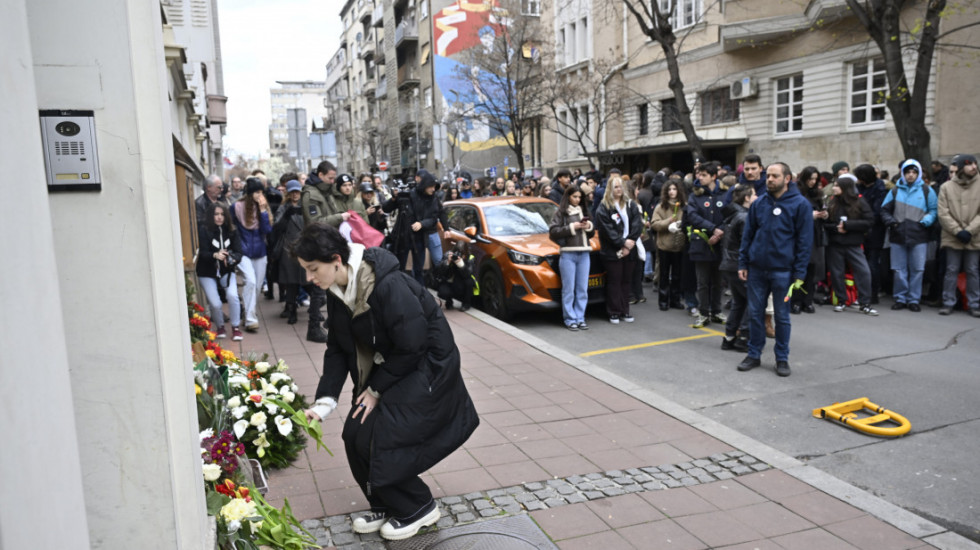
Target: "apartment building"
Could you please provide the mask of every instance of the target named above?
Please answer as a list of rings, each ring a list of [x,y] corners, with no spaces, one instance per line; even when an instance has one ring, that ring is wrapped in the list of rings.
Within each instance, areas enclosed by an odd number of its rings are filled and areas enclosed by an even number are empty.
[[[270,88],[271,119],[269,130],[270,153],[277,155],[288,155],[290,126],[289,109],[305,109],[306,119],[301,128],[293,128],[294,133],[298,133],[298,139],[308,140],[308,131],[315,125],[318,129],[324,127],[327,110],[325,103],[327,89],[325,81],[311,81],[276,81],[278,87]]]

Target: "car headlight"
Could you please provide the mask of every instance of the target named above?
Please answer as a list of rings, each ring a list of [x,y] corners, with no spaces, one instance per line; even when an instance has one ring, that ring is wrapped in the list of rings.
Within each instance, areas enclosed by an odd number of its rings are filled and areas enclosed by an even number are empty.
[[[508,250],[508,256],[513,263],[520,265],[539,265],[544,261],[543,257],[531,254],[524,253],[513,250]]]

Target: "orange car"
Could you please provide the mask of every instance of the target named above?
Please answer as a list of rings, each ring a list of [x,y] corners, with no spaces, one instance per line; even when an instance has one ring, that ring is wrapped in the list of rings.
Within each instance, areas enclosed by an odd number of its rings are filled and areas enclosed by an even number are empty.
[[[533,309],[561,309],[561,282],[559,272],[559,246],[549,238],[549,224],[558,207],[555,203],[547,199],[533,197],[497,197],[455,200],[445,203],[451,237],[443,245],[443,250],[448,250],[457,241],[469,242],[469,251],[475,258],[475,272],[484,311],[500,319],[507,319],[512,312]],[[603,301],[604,297],[604,269],[598,254],[599,246],[598,236],[591,240],[592,250],[589,283],[589,302]]]

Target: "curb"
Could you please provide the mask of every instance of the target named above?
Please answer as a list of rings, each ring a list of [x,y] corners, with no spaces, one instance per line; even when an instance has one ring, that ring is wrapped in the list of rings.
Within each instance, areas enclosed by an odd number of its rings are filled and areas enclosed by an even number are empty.
[[[849,504],[889,524],[914,537],[943,550],[980,550],[980,545],[935,523],[888,502],[772,447],[734,430],[609,371],[477,309],[471,309],[464,313],[498,329],[551,356],[733,447],[757,458],[801,481]]]

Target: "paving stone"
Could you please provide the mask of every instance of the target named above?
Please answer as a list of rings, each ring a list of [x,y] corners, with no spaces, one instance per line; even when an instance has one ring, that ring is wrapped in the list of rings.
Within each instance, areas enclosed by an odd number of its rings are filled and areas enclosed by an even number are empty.
[[[566,477],[566,481],[574,485],[577,485],[586,481],[586,480],[583,476],[575,475],[567,478]]]
[[[744,452],[739,450],[734,450],[726,453],[726,455],[730,457],[737,458],[742,456],[746,456]]]
[[[637,482],[630,477],[619,477],[612,480],[616,483],[620,485],[629,485],[634,484]]]
[[[600,479],[593,482],[593,484],[597,489],[601,489],[614,486],[615,485],[613,481],[608,479]]]
[[[522,503],[537,501],[538,499],[534,494],[528,493],[523,493],[516,495],[515,499],[519,502]]]
[[[333,544],[332,540],[327,529],[323,528],[319,528],[311,532],[315,539],[317,544],[321,546],[332,546]]]
[[[356,536],[352,533],[340,533],[332,536],[334,546],[340,546],[357,542]]]
[[[468,512],[457,516],[457,522],[462,523],[471,522],[476,521],[477,517],[473,514]]]
[[[664,473],[656,473],[652,475],[655,479],[663,481],[670,479],[673,479],[668,474]]]
[[[602,492],[607,496],[617,496],[621,495],[626,494],[625,490],[619,487],[610,487],[602,489]]]
[[[738,466],[731,469],[732,473],[736,475],[742,475],[754,472],[751,468],[744,466]]]
[[[709,464],[705,466],[704,467],[704,468],[707,472],[712,473],[717,472],[722,470],[723,469],[719,466],[714,464]]]
[[[592,500],[602,498],[605,496],[602,492],[598,491],[588,491],[584,493],[584,495],[587,499]]]
[[[691,468],[694,466],[689,462],[683,462],[681,463],[676,464],[677,469],[686,470]]]
[[[631,476],[634,476],[639,475],[642,473],[639,469],[635,468],[631,468],[626,470],[626,473]]]
[[[478,499],[485,498],[484,497],[483,493],[477,492],[473,492],[475,493],[470,493],[466,494],[463,498],[468,501],[473,501]]]
[[[361,550],[362,548],[361,543],[350,543],[352,544],[340,545],[336,546],[337,550]]]
[[[495,489],[487,491],[487,496],[492,499],[492,498],[505,496],[507,494],[505,490],[503,489]]]
[[[524,492],[524,488],[521,486],[513,486],[505,489],[507,494],[512,496],[515,495],[520,494]]]
[[[308,530],[312,530],[321,527],[321,520],[317,519],[308,519],[301,522],[302,527]]]
[[[340,524],[334,525],[329,528],[332,533],[339,533],[350,532],[352,529],[352,524],[345,522]]]
[[[593,481],[598,480],[603,478],[603,475],[598,473],[590,473],[585,476],[587,480],[588,479]]]
[[[544,485],[538,482],[531,482],[529,483],[525,483],[524,486],[525,489],[532,492],[539,491],[544,489]]]
[[[691,462],[695,467],[699,467],[702,468],[710,464],[711,462],[710,460],[702,459],[698,459]]]
[[[769,465],[759,462],[761,463],[756,463],[751,465],[752,468],[757,471],[764,471],[770,469]]]
[[[650,491],[661,490],[665,488],[663,484],[658,481],[652,481],[642,485],[643,489]]]
[[[440,500],[447,505],[452,505],[459,504],[463,502],[462,498],[457,496],[452,496],[448,497],[444,497]]]
[[[498,506],[504,506],[517,504],[517,500],[511,496],[500,496],[502,497],[497,497],[493,499],[493,503]]]
[[[493,504],[488,500],[482,499],[480,500],[476,500],[472,501],[473,507],[478,511],[486,510],[493,507]]]
[[[362,542],[375,541],[383,541],[382,537],[381,537],[379,532],[374,532],[372,533],[368,533],[359,535]],[[384,546],[382,543],[382,549]]]
[[[710,483],[715,481],[715,478],[708,474],[703,474],[695,477],[697,479],[699,483]]]
[[[715,473],[714,472],[714,476],[720,480],[724,480],[733,478],[736,476],[730,472],[723,470],[722,471]]]
[[[667,479],[669,480],[664,480],[664,485],[669,488],[677,488],[682,486],[680,482],[674,479]]]
[[[650,474],[641,473],[633,476],[634,481],[638,483],[646,483],[651,481],[654,479]]]
[[[489,509],[485,509],[480,511],[480,515],[485,518],[494,517],[499,516],[501,513],[499,509],[495,508],[491,508]]]
[[[623,490],[627,493],[634,493],[641,492],[644,490],[642,486],[638,484],[632,484],[634,485],[630,485],[623,487]]]
[[[450,506],[449,511],[453,514],[459,514],[464,513],[469,511],[469,507],[463,504],[455,504]]]
[[[625,474],[622,471],[618,470],[611,470],[605,472],[605,476],[612,478],[621,477]]]
[[[587,501],[588,500],[584,495],[576,493],[571,495],[566,496],[565,499],[569,504],[574,504]]]
[[[436,526],[441,529],[442,529],[454,526],[456,522],[452,517],[444,517],[437,521]]]
[[[545,505],[549,508],[553,508],[565,505],[567,502],[561,498],[556,497],[545,500]]]
[[[697,485],[699,484],[698,480],[693,477],[686,477],[679,480],[682,485],[685,486],[692,486]]]
[[[739,462],[735,460],[728,460],[720,462],[720,466],[730,469],[739,466]]]
[[[727,460],[728,456],[723,453],[718,453],[712,455],[708,457],[711,461],[716,462],[720,462],[726,460]]]
[[[545,504],[539,501],[532,501],[534,502],[529,502],[524,505],[525,509],[530,512],[530,511],[534,511],[546,509]]]
[[[363,550],[385,550],[387,547],[385,543],[380,541],[370,541],[362,544],[360,548]]]
[[[689,477],[687,473],[683,471],[677,470],[679,471],[673,471],[668,474],[675,479],[681,479],[687,477]]]
[[[557,496],[557,491],[551,488],[547,488],[549,489],[544,489],[534,492],[534,495],[538,498],[542,500],[553,497]]]
[[[347,523],[348,519],[347,515],[340,515],[336,516],[332,516],[323,520],[323,523],[328,526],[338,525],[340,524]]]
[[[580,491],[588,491],[595,490],[595,487],[593,483],[589,482],[584,482],[576,485],[576,488]]]
[[[739,458],[739,461],[745,464],[752,464],[758,462],[758,459],[748,455]]]
[[[515,502],[515,503],[502,506],[504,512],[511,515],[520,513],[524,510],[521,505]]]
[[[565,485],[567,486],[562,486],[558,488],[558,493],[561,495],[568,495],[577,493],[580,491],[576,487],[569,485]]]
[[[687,471],[688,475],[695,477],[698,477],[699,475],[703,475],[707,473],[704,469],[699,467],[695,467],[688,470]]]
[[[545,482],[547,486],[552,487],[559,487],[559,486],[568,484],[568,482],[563,479],[552,479]]]
[[[649,474],[654,475],[660,473],[661,473],[660,469],[656,467],[644,467],[640,469]]]

